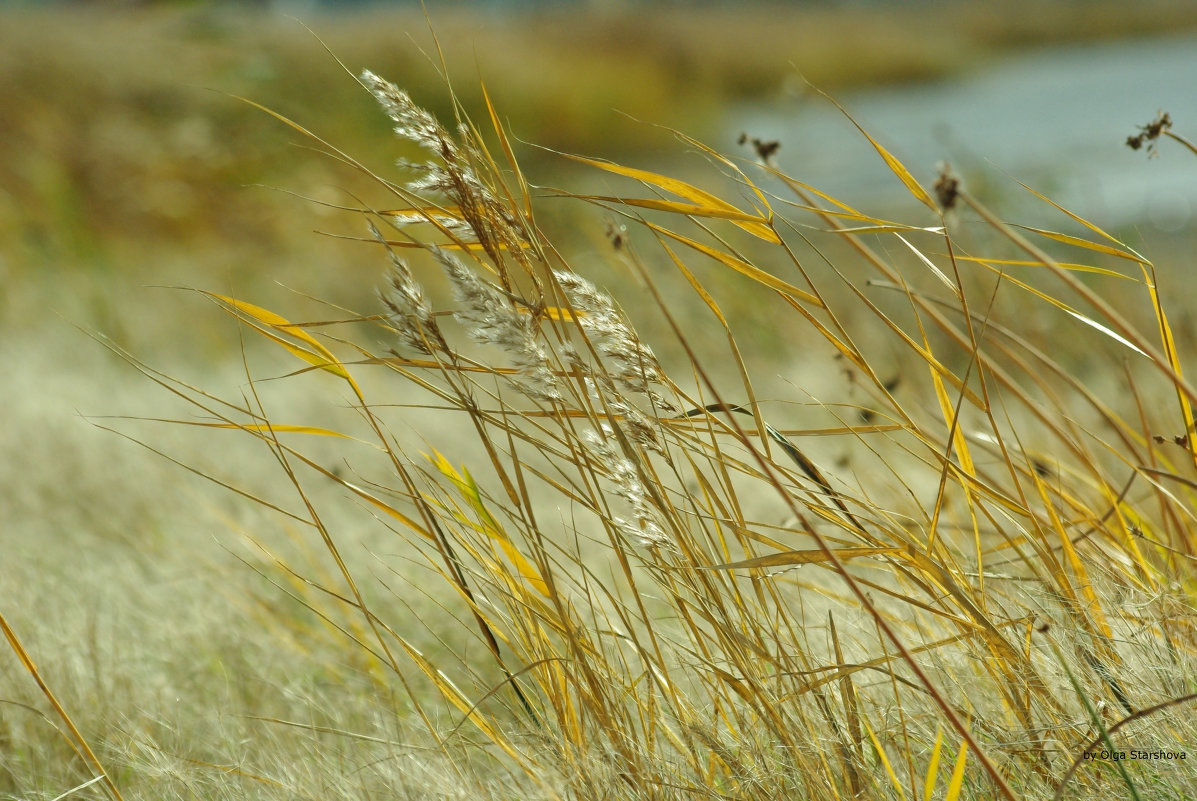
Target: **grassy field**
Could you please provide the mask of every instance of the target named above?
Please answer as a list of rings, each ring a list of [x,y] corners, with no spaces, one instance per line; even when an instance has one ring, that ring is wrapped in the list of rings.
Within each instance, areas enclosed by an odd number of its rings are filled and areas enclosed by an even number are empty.
[[[924,188],[894,159],[886,177],[909,188],[909,205],[881,219],[801,184],[764,142],[705,144],[621,118],[611,108],[703,138],[727,101],[793,90],[795,68],[826,88],[948,75],[1013,47],[1193,25],[1188,3],[989,16],[971,5],[884,12],[716,11],[525,19],[433,14],[453,87],[437,80],[438,52],[421,19],[374,15],[307,21],[351,70],[348,76],[296,22],[199,8],[0,17],[0,221],[6,473],[0,483],[0,616],[7,642],[0,664],[0,796],[15,798],[1090,798],[1182,799],[1194,794],[1194,533],[1193,308],[1172,255],[1191,250],[1191,231],[1143,247],[1043,202],[1038,230],[1008,225],[948,173]],[[1181,123],[1147,142],[1164,161],[1197,158]],[[524,143],[616,160],[581,162]],[[229,95],[243,95],[294,121],[279,120]]]

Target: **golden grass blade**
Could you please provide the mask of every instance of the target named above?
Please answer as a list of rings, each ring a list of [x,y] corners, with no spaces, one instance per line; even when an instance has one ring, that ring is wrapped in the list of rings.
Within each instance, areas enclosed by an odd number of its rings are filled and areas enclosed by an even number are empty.
[[[1152,268],[1152,279],[1146,281],[1149,291],[1154,315],[1156,319],[1164,355],[1178,380],[1174,386],[1185,431],[1191,436],[1197,432],[1197,422],[1194,417],[1193,405],[1182,388],[1184,373],[1180,362],[1178,348],[1169,322],[1160,297]],[[1197,448],[1190,448],[1193,464],[1197,468]],[[1149,265],[1142,266],[1146,279]]]
[[[1080,557],[1064,524],[1051,500],[1049,488],[1037,474],[1033,474],[1036,488],[1044,504],[1053,530],[1059,541],[1069,567],[1075,577],[1075,584],[1060,570],[1056,577],[1063,590],[1076,598],[1077,584],[1084,603],[1077,599],[1082,620],[1090,622],[1094,629],[1107,639],[1113,637],[1113,631],[1103,610],[1101,600],[1097,594],[1084,562]]]
[[[175,424],[209,428],[264,433],[271,431],[282,433],[295,433],[338,438],[351,440],[375,447],[379,447],[374,444],[334,430],[313,426],[280,424],[220,423],[175,419],[153,418],[137,418]]]
[[[905,801],[906,795],[902,784],[890,762],[886,752],[866,717],[862,721],[874,748],[874,752],[883,767],[891,785],[897,793],[899,798]]]
[[[750,188],[768,214],[768,219],[772,219],[772,208],[765,193],[730,159],[701,142],[676,129],[668,128],[671,133],[682,141],[690,145],[734,172],[746,186]]]
[[[401,636],[395,635],[410,658],[434,684],[445,699],[451,703],[493,743],[525,769],[530,777],[540,783],[538,773],[528,761],[492,723],[483,716],[451,679],[439,669],[413,645]]]
[[[647,221],[645,223],[648,228],[684,244],[710,257],[766,286],[821,308],[824,304],[816,296],[782,280],[739,258],[691,239]]]
[[[1134,252],[1096,243],[1082,238],[1035,227],[1010,223],[1009,226],[1038,234],[1046,238],[1065,244],[1113,256],[1141,264],[1147,262],[1143,257]]]
[[[961,747],[956,759],[951,777],[945,795],[944,801],[957,801],[962,790],[968,751],[968,744],[966,741],[961,743]]]
[[[1009,273],[996,269],[991,265],[1025,266],[1030,267],[1043,267],[1042,262],[1030,260],[1000,259],[985,257],[971,257],[955,254],[954,258],[958,261],[976,263],[986,267],[1005,276]],[[1084,272],[1114,278],[1128,280],[1138,283],[1142,283],[1139,279],[1114,270],[1076,263],[1059,262],[1058,266],[1063,269],[1074,272]]]
[[[888,167],[904,184],[913,196],[938,215],[940,209],[930,195],[899,160],[871,136],[867,132],[840,103],[822,90],[816,89],[820,94],[838,108],[845,116],[869,142],[883,159]]]
[[[1077,320],[1140,355],[1147,356],[1144,351],[1124,337],[1106,326],[1079,312],[1068,304],[1049,294],[1037,289],[1025,282],[1013,277],[1002,271],[993,270],[1001,274],[1003,281],[1010,283],[1024,290],[1063,311]]]
[[[873,224],[884,224],[886,222],[866,215],[840,200],[808,184],[791,177],[772,165],[762,164],[763,169],[781,180],[798,193],[808,193],[828,202],[842,211],[834,212],[829,210],[816,208],[812,206],[788,202],[786,204],[810,211],[835,217],[846,217],[863,221]]]
[[[34,680],[44,696],[74,739],[72,745],[82,751],[87,761],[103,780],[105,788],[110,795],[118,801],[124,801],[121,793],[96,756],[70,716],[47,684],[38,668],[9,624],[4,614],[0,611],[0,627],[10,647],[17,657],[25,670]]]
[[[923,801],[932,801],[935,787],[937,783],[938,773],[938,766],[943,743],[943,731],[942,726],[937,726],[936,739],[929,760],[924,784]]]
[[[282,316],[261,307],[220,294],[199,290],[204,294],[216,300],[243,316],[263,324],[274,330],[298,339],[310,346],[311,350],[297,346],[280,337],[273,336],[262,329],[257,328],[273,340],[303,360],[313,365],[329,371],[345,380],[357,390],[355,383],[345,368],[332,353],[301,326],[292,323]]]
[[[744,214],[733,205],[712,194],[681,180],[651,172],[603,161],[568,154],[564,154],[568,158],[599,169],[628,177],[655,186],[691,201],[703,212],[697,216],[724,216],[728,214],[739,215]],[[748,220],[727,217],[740,227],[758,237],[774,244],[779,243],[780,239],[767,220],[758,216],[749,216]]]
[[[517,181],[521,196],[524,202],[524,211],[530,220],[533,215],[530,187],[515,156],[506,132],[499,119],[484,82],[480,82],[483,99],[494,130],[500,141],[500,145]]]
[[[536,310],[521,307],[517,310],[522,314],[527,314],[538,313],[542,314],[550,320],[558,322],[568,322],[582,319],[587,316],[587,312],[562,307],[552,306],[547,306]]]
[[[949,461],[951,452],[954,451],[959,459],[961,468],[965,474],[972,478],[976,479],[976,472],[966,438],[959,424],[957,408],[948,394],[941,377],[935,370],[931,368],[930,373],[934,387],[937,400],[945,423],[948,427],[952,438],[952,447],[948,455]]]
[[[571,194],[570,197],[583,200],[617,204],[690,216],[721,219],[743,222],[754,222],[767,226],[767,221],[757,215],[734,208],[717,208],[706,205],[650,198],[632,198],[598,195]],[[769,241],[777,241],[774,234],[774,239]]]
[[[728,345],[740,375],[742,384],[749,398],[758,433],[764,439],[767,435],[766,427],[757,405],[753,402],[754,394],[746,366],[738,344],[727,321],[715,300],[685,264],[658,234],[658,242],[704,303],[717,317],[727,336]],[[796,306],[798,302],[786,295],[781,296]]]
[[[521,577],[538,592],[546,598],[551,597],[551,591],[537,569],[516,547],[501,525],[487,508],[475,481],[465,468],[460,475],[442,454],[434,449],[434,456],[428,457],[442,474],[449,478],[480,518],[483,532],[498,543],[508,558],[512,561]]]
[[[437,542],[437,538],[423,526],[394,507],[364,489],[351,482],[342,480],[340,483],[366,502],[400,522],[405,526],[430,541]]]
[[[1142,263],[1148,263],[1148,261],[1116,238],[1090,221],[1060,205],[1021,181],[1016,181],[1024,189],[1051,206],[1105,239],[1119,246],[1119,253],[1126,252],[1131,259]]]

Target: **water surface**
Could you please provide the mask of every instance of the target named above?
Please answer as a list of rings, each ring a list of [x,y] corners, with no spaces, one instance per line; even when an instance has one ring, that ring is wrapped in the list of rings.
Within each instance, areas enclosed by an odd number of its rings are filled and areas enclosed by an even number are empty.
[[[1024,181],[1074,211],[1107,227],[1142,222],[1163,230],[1176,230],[1197,221],[1197,157],[1174,142],[1164,141],[1156,159],[1126,147],[1126,139],[1163,110],[1170,112],[1177,132],[1197,141],[1197,36],[1051,48],[1014,55],[957,78],[932,83],[873,89],[844,94],[838,98],[854,117],[928,186],[933,183],[937,163],[948,160],[970,179],[989,189],[1007,212],[1022,209],[1022,192],[1010,177]],[[807,95],[764,107],[758,104],[735,109],[728,122],[729,139],[743,130],[754,136],[781,140],[780,163],[787,172],[848,202],[871,209],[902,199],[905,191],[843,115],[821,97]]]

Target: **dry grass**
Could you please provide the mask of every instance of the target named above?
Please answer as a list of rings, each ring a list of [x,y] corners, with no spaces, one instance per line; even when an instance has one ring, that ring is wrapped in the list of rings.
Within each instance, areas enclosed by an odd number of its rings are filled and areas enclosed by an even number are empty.
[[[1174,336],[1153,264],[1113,236],[1043,201],[1059,232],[1005,224],[946,173],[930,191],[873,142],[912,199],[904,222],[872,218],[798,182],[762,147],[756,159],[733,158],[676,134],[711,163],[707,186],[608,162],[572,159],[628,184],[616,197],[533,190],[497,111],[484,101],[475,121],[452,93],[445,127],[384,79],[360,77],[419,161],[397,177],[367,168],[330,140],[310,139],[363,181],[361,238],[390,266],[376,309],[364,312],[294,298],[286,316],[222,292],[195,293],[240,320],[247,339],[242,383],[224,393],[156,371],[113,343],[110,349],[179,401],[178,429],[199,434],[207,450],[187,467],[242,494],[202,510],[248,547],[183,571],[183,587],[127,580],[152,559],[141,536],[87,571],[51,546],[44,563],[81,589],[0,617],[18,662],[5,662],[1,740],[3,790],[48,798],[95,779],[83,792],[174,797],[905,798],[1184,797],[1197,779],[1189,759],[1082,760],[1086,749],[1188,752],[1193,736],[1194,400],[1181,363],[1193,343]],[[641,296],[632,320],[537,220],[545,204],[580,201],[613,225],[603,258],[614,294]],[[152,619],[157,608],[206,610],[173,623],[165,643],[108,633],[101,615],[79,631],[49,632],[61,604],[125,593]],[[170,524],[115,504],[113,534],[149,527],[170,552]],[[125,662],[181,661],[132,676],[171,677],[181,685],[147,686],[124,677],[112,655],[125,652]],[[732,325],[723,309],[745,294],[772,341]],[[765,377],[780,346],[799,370],[792,385]],[[254,570],[278,589],[249,591],[223,577]],[[146,472],[146,492],[170,497],[171,490]],[[135,429],[137,439],[160,448],[164,436]],[[112,622],[114,632],[137,631],[137,620]],[[161,714],[172,699],[197,708]]]

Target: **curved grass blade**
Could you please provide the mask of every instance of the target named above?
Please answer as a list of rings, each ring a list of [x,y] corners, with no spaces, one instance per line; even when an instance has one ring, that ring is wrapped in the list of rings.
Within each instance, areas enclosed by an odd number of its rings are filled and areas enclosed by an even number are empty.
[[[315,366],[328,371],[344,379],[357,389],[356,385],[346,369],[332,353],[301,326],[293,323],[279,315],[261,307],[223,295],[202,290],[197,290],[228,307],[240,316],[302,341],[311,348],[299,346],[272,333],[259,325],[255,325],[255,329],[282,346],[301,359]]]
[[[568,158],[600,169],[634,179],[657,187],[691,201],[704,212],[699,216],[725,216],[729,214],[742,215],[743,213],[733,205],[712,194],[681,180],[644,170],[569,154],[563,154]],[[729,217],[734,223],[755,236],[775,244],[781,240],[765,218],[750,216],[750,220],[742,220]]]
[[[972,257],[960,255],[953,255],[957,261],[976,263],[996,272],[1001,272],[1004,276],[1009,275],[997,269],[992,265],[1023,266],[1031,267],[1044,266],[1041,262],[1032,260],[1000,259],[984,257]],[[1113,278],[1118,278],[1143,283],[1138,279],[1114,270],[1076,263],[1059,262],[1058,267],[1069,271],[1090,273]]]
[[[821,308],[824,304],[818,297],[772,275],[744,260],[696,241],[645,220],[644,224],[651,229],[686,245],[706,255],[768,287]]]
[[[938,766],[943,743],[943,732],[942,727],[937,727],[936,739],[929,760],[924,785],[923,801],[932,801],[933,796],[938,776]]]
[[[839,102],[820,89],[815,89],[840,110],[846,117],[869,142],[883,159],[888,167],[904,184],[913,196],[938,215],[940,210],[938,206],[929,194],[902,163],[868,133]]]
[[[515,566],[520,576],[530,585],[546,598],[551,597],[551,591],[535,566],[516,547],[502,526],[487,508],[475,481],[466,468],[459,473],[440,452],[433,449],[433,456],[426,456],[436,467],[438,471],[449,479],[468,502],[481,521],[481,530],[499,544],[505,554]]]
[[[957,801],[962,790],[966,764],[967,760],[968,742],[962,742],[961,747],[954,765],[953,771],[945,796],[945,801]]]
[[[1013,223],[1007,223],[1012,227],[1035,233],[1061,243],[1102,253],[1138,263],[1147,263],[1146,259],[1132,251],[1124,250],[1090,241],[1083,238],[1025,225]]]

